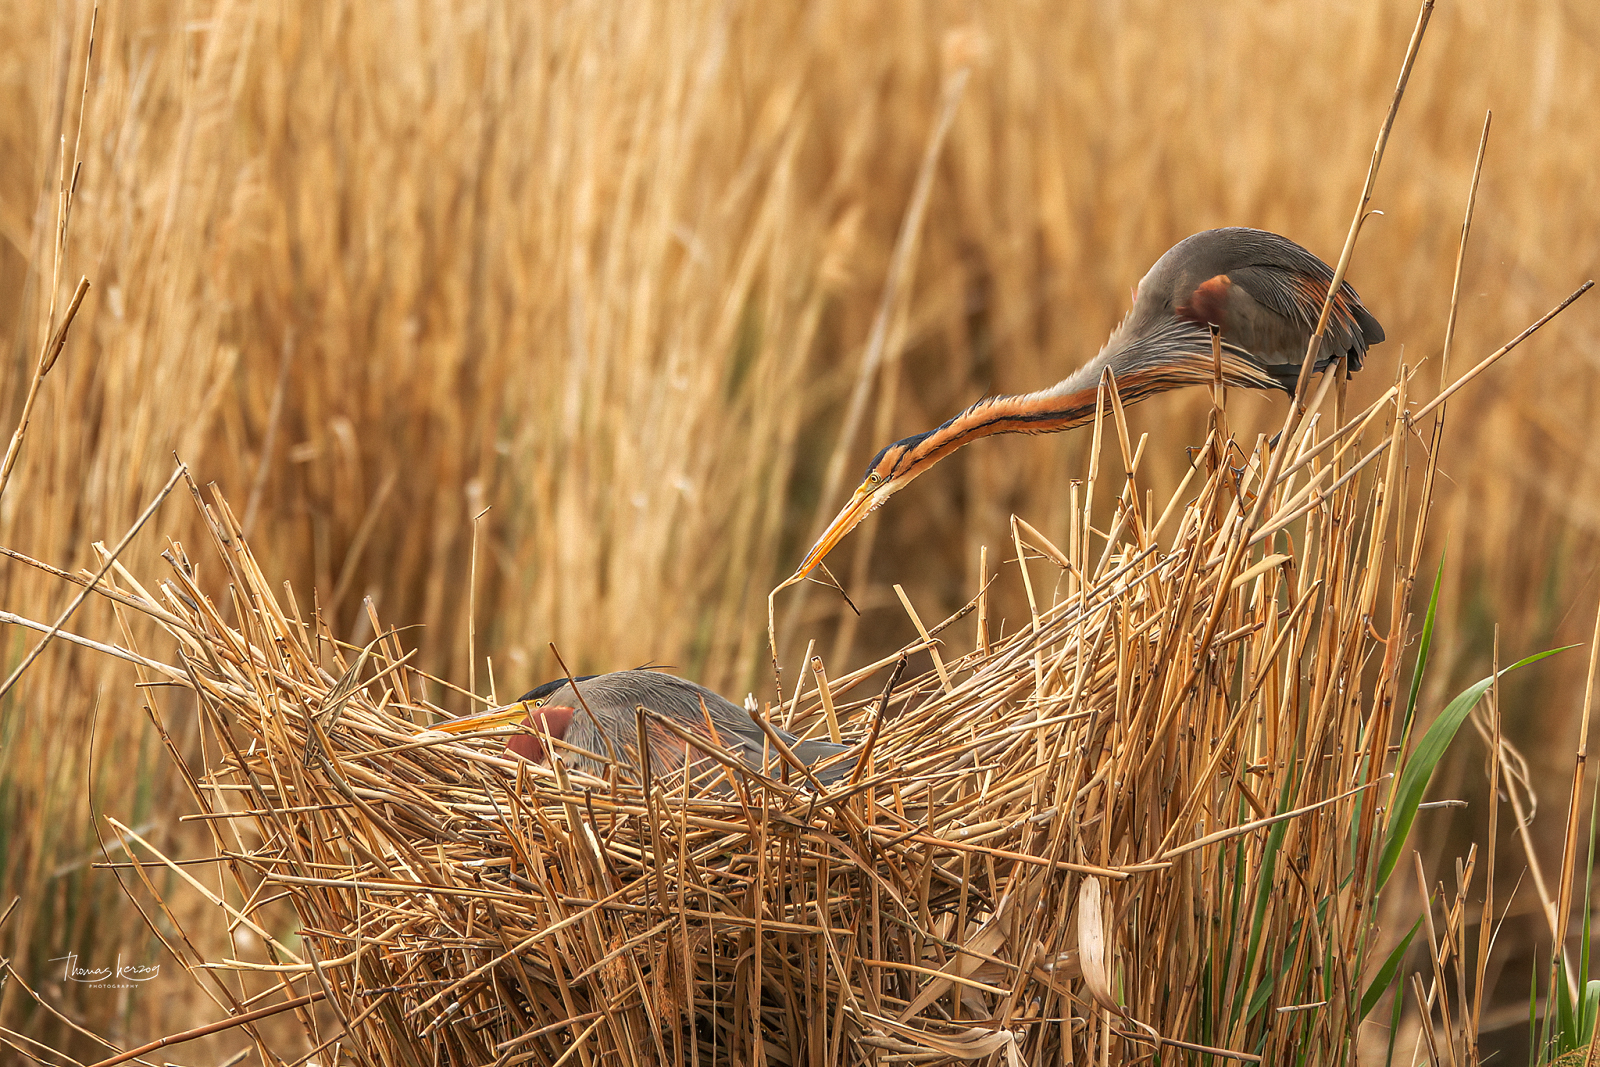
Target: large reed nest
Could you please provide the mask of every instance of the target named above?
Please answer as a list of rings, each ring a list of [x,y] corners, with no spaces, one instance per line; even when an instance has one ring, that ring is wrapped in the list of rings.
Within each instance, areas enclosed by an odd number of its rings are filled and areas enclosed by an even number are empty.
[[[174,950],[241,1015],[281,986],[323,1064],[821,1064],[972,1061],[1042,1064],[1221,1055],[1215,1062],[1272,1062],[1292,1048],[1318,1063],[1349,1055],[1375,960],[1375,857],[1384,837],[1400,668],[1422,511],[1408,507],[1403,381],[1331,434],[1309,419],[1291,439],[1259,509],[1270,453],[1234,444],[1218,411],[1211,437],[1172,502],[1157,507],[1137,484],[1141,450],[1110,403],[1096,427],[1088,477],[1068,487],[1073,522],[1061,545],[1015,520],[1016,566],[999,577],[1024,584],[1033,615],[992,646],[981,594],[947,632],[979,633],[965,655],[933,628],[905,656],[934,649],[932,672],[898,678],[899,656],[832,679],[813,671],[755,713],[807,736],[838,732],[862,745],[858,772],[826,790],[775,750],[765,774],[713,753],[694,776],[646,778],[618,764],[604,780],[507,756],[499,738],[454,739],[425,729],[441,716],[393,630],[361,648],[340,643],[259,570],[225,502],[205,503],[215,552],[167,551],[172,574],[152,588],[115,566],[113,599],[154,619],[177,644],[174,656],[136,659],[147,679],[196,693],[206,763],[182,768],[232,887],[223,897],[196,881],[154,882],[149,866],[178,862],[125,835],[149,893],[205,892],[238,938],[232,958],[207,958],[176,938]],[[286,899],[298,915],[296,939],[268,921]],[[1108,531],[1089,523],[1111,503]]]

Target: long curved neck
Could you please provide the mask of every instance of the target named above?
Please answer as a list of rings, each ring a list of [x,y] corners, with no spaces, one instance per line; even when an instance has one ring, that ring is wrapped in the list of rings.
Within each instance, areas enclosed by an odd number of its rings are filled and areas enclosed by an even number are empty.
[[[1096,356],[1056,385],[1038,392],[984,398],[928,434],[918,451],[932,463],[977,438],[1003,433],[1046,433],[1074,428],[1093,420],[1103,371],[1111,367],[1121,401],[1128,405],[1168,390],[1211,383],[1215,373],[1209,332],[1205,328],[1173,318],[1152,328],[1128,316]],[[1222,377],[1227,384],[1256,388],[1275,388],[1279,384],[1255,366],[1248,353],[1225,341],[1222,346]]]
[[[1091,422],[1095,416],[1101,375],[1113,353],[1105,351],[1055,386],[1033,393],[996,396],[980,400],[924,436],[916,447],[918,468],[935,463],[957,449],[979,438],[1004,433],[1043,434],[1071,429]],[[1116,379],[1117,390],[1124,403],[1134,403],[1158,392],[1187,383],[1168,380],[1157,365],[1135,369]]]
[[[1084,425],[1094,418],[1102,375],[1111,368],[1122,404],[1132,404],[1164,391],[1213,382],[1216,371],[1208,329],[1175,317],[1156,323],[1143,322],[1130,313],[1095,357],[1055,386],[1032,393],[991,397],[978,401],[939,427],[896,445],[905,446],[889,471],[879,472],[904,484],[952,452],[976,439],[1002,433],[1050,433]],[[1256,365],[1249,353],[1225,341],[1222,345],[1222,378],[1227,384],[1258,388],[1278,388],[1278,383]]]
[[[1005,433],[1041,434],[1066,430],[1092,422],[1095,414],[1099,390],[1097,381],[1083,386],[1070,378],[1058,386],[1034,393],[991,397],[978,401],[933,431],[926,440],[925,447],[940,458],[978,438]]]

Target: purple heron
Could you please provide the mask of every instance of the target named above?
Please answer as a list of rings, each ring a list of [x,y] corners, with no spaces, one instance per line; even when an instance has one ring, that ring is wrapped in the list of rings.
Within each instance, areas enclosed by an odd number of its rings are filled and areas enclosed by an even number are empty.
[[[1213,383],[1216,369],[1209,328],[1216,325],[1221,331],[1221,375],[1225,384],[1263,390],[1282,389],[1292,394],[1334,272],[1302,246],[1266,230],[1234,227],[1204,231],[1182,240],[1162,256],[1138,284],[1132,308],[1095,358],[1055,385],[1033,393],[984,398],[935,429],[894,442],[878,453],[849,502],[823,531],[795,574],[807,575],[865,516],[953,451],[979,438],[1002,433],[1050,433],[1074,428],[1093,420],[1101,376],[1110,369],[1123,403],[1132,403],[1169,390]],[[1336,295],[1314,367],[1319,372],[1341,358],[1348,374],[1360,369],[1367,348],[1384,340],[1384,331],[1347,282]]]

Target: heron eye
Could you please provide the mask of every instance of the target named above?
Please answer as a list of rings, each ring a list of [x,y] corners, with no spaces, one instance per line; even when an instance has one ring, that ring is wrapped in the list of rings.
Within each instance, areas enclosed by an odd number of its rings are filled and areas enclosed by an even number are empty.
[[[870,484],[878,484],[882,480],[880,475],[875,472],[869,474],[867,479]]]

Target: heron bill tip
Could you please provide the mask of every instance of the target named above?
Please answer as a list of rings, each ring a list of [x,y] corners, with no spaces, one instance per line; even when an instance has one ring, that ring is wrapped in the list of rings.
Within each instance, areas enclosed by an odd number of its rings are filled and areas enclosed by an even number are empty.
[[[857,489],[852,498],[830,523],[813,546],[796,572],[794,577],[798,578],[810,573],[841,540],[866,518],[875,505],[873,498],[878,486],[864,485]]]

